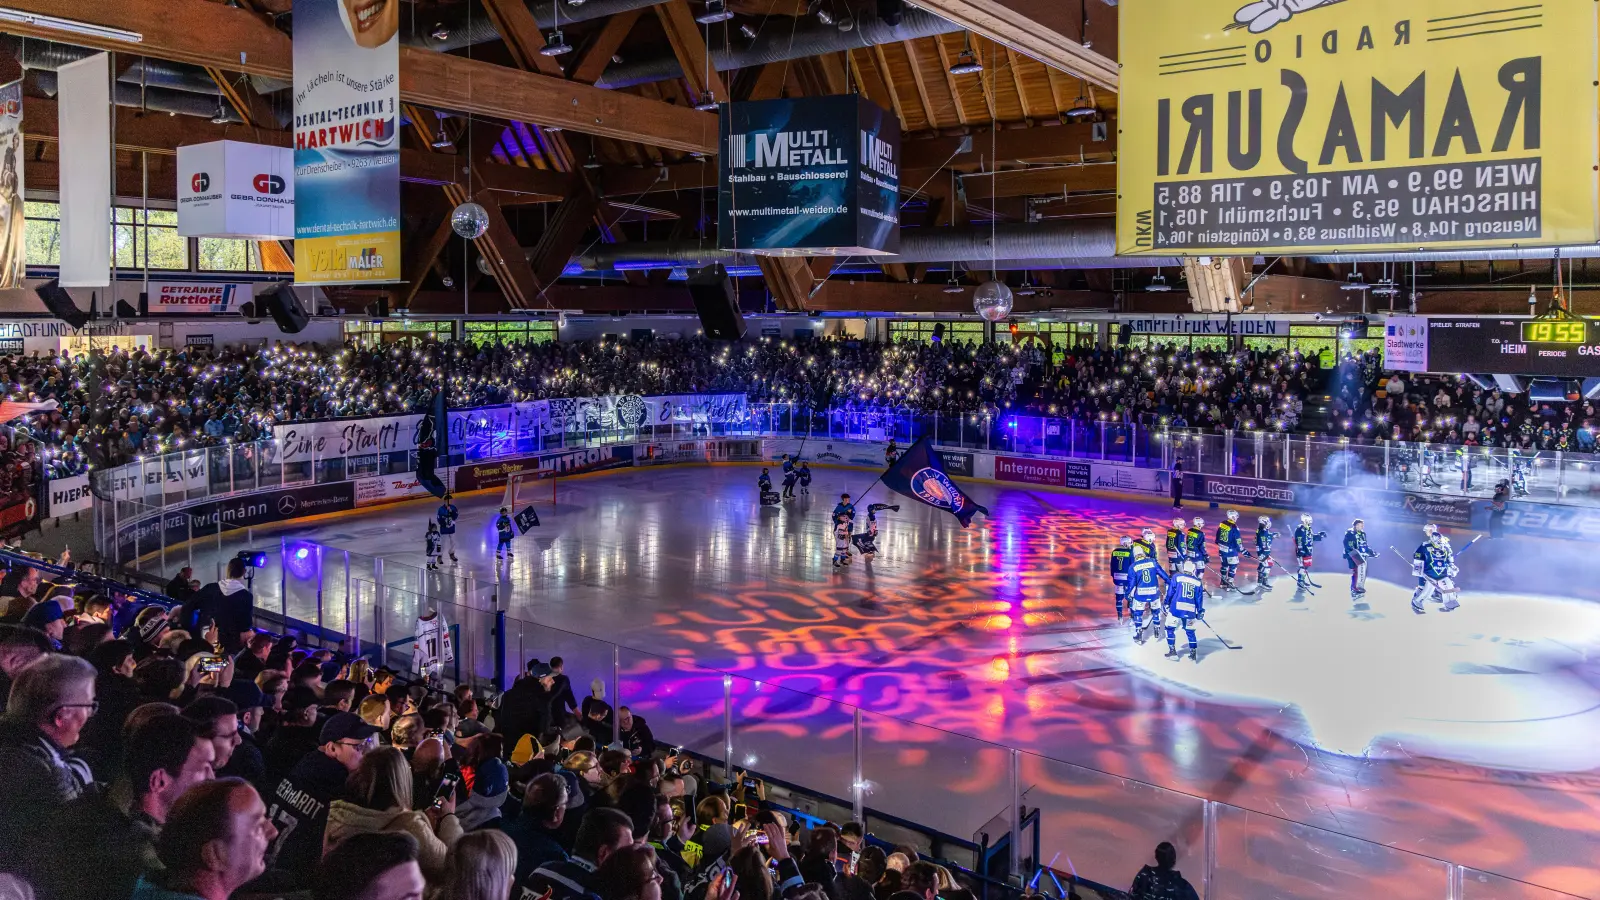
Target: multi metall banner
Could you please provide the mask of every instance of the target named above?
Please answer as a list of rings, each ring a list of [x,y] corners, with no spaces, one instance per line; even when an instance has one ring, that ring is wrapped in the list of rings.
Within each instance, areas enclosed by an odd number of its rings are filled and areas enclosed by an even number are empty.
[[[900,137],[898,119],[856,94],[735,103],[724,105],[720,118],[719,240],[722,248],[777,255],[792,251],[840,253],[897,253],[899,248],[899,185]]]
[[[294,177],[295,275],[296,284],[356,284],[400,281],[400,240],[398,34],[401,3],[390,0],[293,0]]]
[[[1121,83],[1117,253],[1127,255],[1287,253],[1309,250],[1453,249],[1592,243],[1597,239],[1597,172],[1600,108],[1597,68],[1596,3],[1568,0],[1509,4],[1482,0],[1127,0],[1121,6]]]

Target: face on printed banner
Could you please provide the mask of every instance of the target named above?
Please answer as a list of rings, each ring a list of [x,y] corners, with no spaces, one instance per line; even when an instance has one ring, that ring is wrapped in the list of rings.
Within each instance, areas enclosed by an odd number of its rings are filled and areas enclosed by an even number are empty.
[[[1146,0],[1121,6],[1117,253],[1123,255],[1291,253],[1308,250],[1454,249],[1588,243],[1597,239],[1597,46],[1595,3],[1464,6],[1459,0]]]
[[[295,184],[296,283],[333,284],[389,282],[400,280],[398,103],[398,0],[294,0]]]

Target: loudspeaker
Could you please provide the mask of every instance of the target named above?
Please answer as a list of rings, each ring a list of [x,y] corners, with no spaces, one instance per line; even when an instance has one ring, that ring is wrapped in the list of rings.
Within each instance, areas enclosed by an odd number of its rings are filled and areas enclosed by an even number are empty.
[[[932,334],[932,342],[939,343],[943,340],[945,333],[945,326],[943,322],[936,322]]]
[[[693,273],[688,280],[688,287],[706,336],[711,339],[732,341],[741,339],[745,333],[745,324],[734,295],[733,284],[722,264],[712,264]]]
[[[122,318],[138,318],[140,314],[139,309],[123,300],[118,300],[115,307],[117,317]]]
[[[308,325],[309,317],[290,283],[282,283],[259,299],[258,303],[273,319],[282,332],[292,334],[302,331]]]
[[[1130,343],[1132,333],[1131,324],[1127,322],[1123,322],[1118,326],[1117,345],[1125,347]]]
[[[86,325],[89,320],[89,314],[77,307],[70,294],[59,286],[59,279],[54,279],[37,288],[37,294],[51,314],[74,329],[80,329]]]

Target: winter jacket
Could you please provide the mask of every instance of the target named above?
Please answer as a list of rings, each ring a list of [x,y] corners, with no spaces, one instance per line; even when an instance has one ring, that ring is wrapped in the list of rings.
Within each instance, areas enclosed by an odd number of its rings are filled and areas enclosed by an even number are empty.
[[[448,852],[463,833],[459,819],[453,813],[440,819],[437,833],[423,812],[402,809],[374,810],[343,800],[335,800],[331,805],[323,838],[323,854],[346,838],[359,833],[404,832],[416,839],[419,849],[418,861],[426,879],[432,883],[444,878]]]
[[[1153,866],[1145,865],[1137,875],[1129,892],[1130,900],[1199,900],[1195,890],[1177,869],[1161,869]]]

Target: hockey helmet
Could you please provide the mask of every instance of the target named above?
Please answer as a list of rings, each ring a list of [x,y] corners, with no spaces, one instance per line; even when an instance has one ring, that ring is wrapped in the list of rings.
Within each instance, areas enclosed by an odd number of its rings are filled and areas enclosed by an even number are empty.
[[[1136,559],[1142,559],[1146,557],[1148,553],[1147,549],[1143,545],[1135,544],[1133,548],[1133,557]]]
[[[1433,546],[1440,547],[1448,545],[1448,538],[1436,530],[1428,532],[1427,539],[1428,543]]]
[[[1308,525],[1312,523],[1313,519],[1311,513],[1302,513],[1300,517],[1301,523]]]
[[[1360,518],[1354,518],[1351,525],[1352,528],[1363,527],[1364,525],[1364,519]]]
[[[1155,537],[1155,534],[1153,530],[1149,528],[1144,528],[1141,534],[1141,538],[1146,541],[1154,541]]]
[[[1271,528],[1272,522],[1270,516],[1260,515],[1258,518],[1258,523],[1263,526]]]
[[[1125,547],[1130,547],[1133,543],[1133,539],[1130,537],[1125,535],[1120,538],[1120,546]]]
[[[1173,527],[1177,529],[1182,530],[1184,526],[1184,521],[1180,518],[1173,518],[1172,523]]]
[[[1437,533],[1437,527],[1434,523],[1428,522],[1423,527],[1424,535],[1431,536]]]
[[[1226,514],[1227,520],[1231,523],[1237,522],[1239,518],[1239,514],[1237,510],[1228,510]]]
[[[1199,528],[1203,527],[1205,523],[1202,517],[1196,516],[1192,521],[1194,527]]]
[[[1195,561],[1189,560],[1184,560],[1181,564],[1181,571],[1185,574],[1194,575],[1197,570]]]

